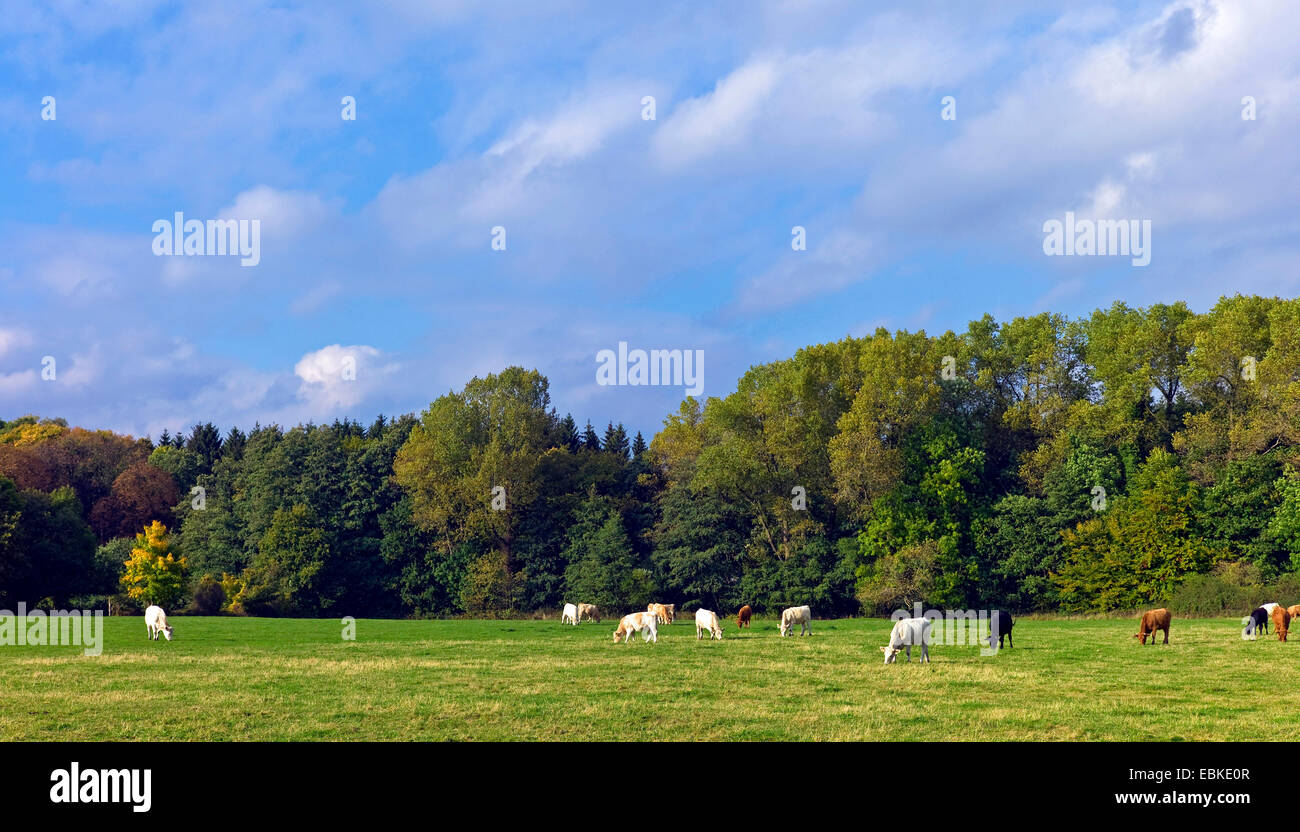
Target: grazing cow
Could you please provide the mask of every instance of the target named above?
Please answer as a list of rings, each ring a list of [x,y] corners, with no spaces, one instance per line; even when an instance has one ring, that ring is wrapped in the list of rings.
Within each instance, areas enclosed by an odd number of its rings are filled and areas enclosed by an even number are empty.
[[[1286,642],[1291,617],[1287,609],[1283,608],[1279,605],[1272,610],[1272,621],[1279,641]]]
[[[919,645],[921,649],[921,663],[929,662],[928,645],[931,635],[931,620],[926,618],[911,618],[896,621],[890,635],[889,646],[880,648],[885,655],[884,664],[894,663],[899,652],[905,651],[909,663],[911,646]]]
[[[1134,638],[1139,638],[1142,644],[1145,645],[1147,636],[1150,635],[1153,644],[1155,644],[1155,635],[1158,630],[1164,630],[1164,644],[1169,644],[1169,630],[1171,618],[1171,614],[1168,609],[1161,608],[1145,612],[1141,617],[1139,633],[1135,634]]]
[[[1300,605],[1293,605],[1287,609],[1288,614],[1290,615],[1293,620],[1300,614]]]
[[[704,632],[710,633],[710,640],[715,639],[722,640],[722,628],[715,613],[705,609],[699,609],[695,614],[695,621],[697,632],[697,640],[699,640]]]
[[[647,612],[655,613],[658,623],[671,624],[674,617],[675,613],[675,605],[667,605],[656,603],[650,603],[647,607]]]
[[[1266,615],[1266,619],[1264,625],[1264,630],[1265,634],[1268,634],[1269,621],[1271,621],[1274,609],[1275,609],[1281,605],[1276,602],[1268,602],[1270,603],[1261,604],[1259,608],[1263,609]]]
[[[579,603],[577,606],[577,621],[582,621],[584,617],[589,620],[600,623],[601,619],[597,606],[592,604]]]
[[[1258,607],[1251,612],[1247,619],[1245,633],[1253,639],[1257,637],[1258,632],[1262,629],[1267,633],[1267,625],[1269,618],[1267,611],[1262,607]]]
[[[572,603],[565,603],[562,615],[562,623],[569,623],[575,626],[577,625],[578,609],[576,605]]]
[[[990,623],[990,633],[987,639],[990,649],[995,633],[998,639],[999,649],[1003,647],[1003,639],[1007,640],[1014,649],[1014,642],[1012,638],[1013,619],[1009,613],[1001,610],[996,610],[991,612]]]
[[[643,641],[652,641],[657,643],[657,616],[650,612],[625,614],[613,635],[614,643],[618,643],[622,637],[625,643],[629,643],[637,632],[641,633]]]
[[[811,611],[809,606],[805,606],[787,608],[782,613],[780,627],[780,633],[782,637],[792,634],[793,627],[797,625],[801,627],[801,635],[810,634]]]
[[[736,624],[738,629],[751,626],[751,621],[752,611],[749,605],[743,605],[738,612]]]
[[[161,633],[169,642],[172,638],[173,629],[167,622],[167,617],[162,608],[156,605],[151,605],[145,611],[145,618],[148,636],[150,640],[156,640]]]

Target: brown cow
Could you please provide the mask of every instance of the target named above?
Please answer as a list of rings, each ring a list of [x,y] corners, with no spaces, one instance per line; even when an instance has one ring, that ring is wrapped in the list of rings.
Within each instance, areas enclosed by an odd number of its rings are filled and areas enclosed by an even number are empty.
[[[737,616],[737,628],[739,629],[745,627],[751,626],[751,621],[752,611],[750,605],[744,605],[739,609]]]
[[[1168,609],[1161,608],[1145,612],[1141,617],[1139,633],[1133,636],[1140,639],[1142,644],[1145,645],[1147,636],[1150,635],[1154,645],[1156,631],[1164,630],[1164,644],[1169,644],[1169,631],[1171,615]]]
[[[1293,620],[1300,614],[1300,605],[1293,605],[1287,609],[1288,614],[1290,615]]]
[[[1272,615],[1273,624],[1279,640],[1283,642],[1287,641],[1287,635],[1290,621],[1292,617],[1287,609],[1278,606],[1274,608]]]
[[[671,624],[675,619],[675,604],[668,605],[657,603],[649,603],[645,611],[655,613],[658,623]]]

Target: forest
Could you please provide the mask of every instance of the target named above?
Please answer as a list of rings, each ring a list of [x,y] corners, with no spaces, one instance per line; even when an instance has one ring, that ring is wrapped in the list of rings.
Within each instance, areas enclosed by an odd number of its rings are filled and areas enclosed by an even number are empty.
[[[1199,614],[1243,613],[1266,592],[1300,594],[1300,300],[1235,295],[1198,314],[1181,302],[1135,308],[1119,302],[1077,319],[1048,312],[1000,323],[987,314],[960,332],[877,332],[801,349],[788,359],[751,367],[725,398],[685,398],[649,442],[617,425],[556,413],[545,375],[511,366],[436,399],[419,415],[222,431],[210,422],[152,440],[30,415],[0,421],[0,605],[103,606],[126,613],[152,603],[203,614],[389,617],[528,616],[579,600],[620,612],[655,600],[731,612],[745,603],[760,612],[808,603],[818,617],[885,614],[913,601],[948,608],[996,607],[1017,612],[1106,612],[1162,603]]]

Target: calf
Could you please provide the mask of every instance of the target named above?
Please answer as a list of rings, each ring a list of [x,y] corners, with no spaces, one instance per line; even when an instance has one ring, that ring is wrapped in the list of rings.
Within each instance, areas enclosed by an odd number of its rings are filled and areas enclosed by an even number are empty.
[[[896,621],[890,635],[889,646],[880,648],[885,655],[884,664],[894,663],[899,652],[905,651],[909,662],[911,646],[919,645],[921,649],[921,663],[929,662],[928,645],[931,635],[931,620],[926,618],[911,618]]]
[[[1011,647],[1014,648],[1014,643],[1012,637],[1013,620],[1010,614],[1001,610],[993,610],[990,617],[990,633],[987,639],[990,648],[992,648],[992,640],[997,636],[999,649],[1002,648],[1004,638],[1009,642]]]
[[[811,611],[809,606],[805,606],[787,608],[782,613],[780,627],[780,633],[782,637],[792,634],[793,627],[798,624],[801,628],[801,635],[810,634]]]
[[[752,611],[750,605],[743,605],[738,612],[736,623],[738,629],[751,626],[751,621]]]
[[[657,603],[650,603],[647,607],[647,612],[655,613],[658,623],[670,624],[672,620],[673,614],[671,606]]]
[[[1253,639],[1257,637],[1259,631],[1262,627],[1267,634],[1267,625],[1269,618],[1267,611],[1262,607],[1258,607],[1250,613],[1246,621],[1245,633]]]
[[[578,609],[576,605],[571,603],[565,603],[562,614],[562,624],[569,623],[575,626],[577,625]]]
[[[629,643],[637,632],[641,632],[643,641],[652,641],[657,643],[657,618],[655,614],[650,612],[628,614],[622,618],[618,627],[613,635],[614,643],[619,643],[621,637],[625,643]]]
[[[151,605],[145,611],[145,618],[148,636],[150,640],[156,640],[160,634],[169,642],[172,638],[173,628],[168,624],[166,615],[162,608],[156,605]]]
[[[1151,635],[1153,645],[1155,642],[1155,635],[1158,630],[1164,630],[1164,644],[1169,644],[1169,630],[1171,618],[1169,609],[1161,608],[1145,612],[1141,617],[1139,633],[1135,634],[1134,638],[1139,638],[1142,644],[1145,645],[1147,636]]]
[[[1274,608],[1272,612],[1272,621],[1279,641],[1286,642],[1291,616],[1287,609],[1283,608],[1279,605]]]
[[[710,633],[710,640],[715,639],[722,640],[722,628],[715,613],[705,609],[699,609],[695,614],[695,621],[697,632],[697,640],[699,640],[704,632]]]
[[[580,603],[577,606],[577,620],[581,621],[584,617],[599,624],[601,619],[597,606],[592,604]]]

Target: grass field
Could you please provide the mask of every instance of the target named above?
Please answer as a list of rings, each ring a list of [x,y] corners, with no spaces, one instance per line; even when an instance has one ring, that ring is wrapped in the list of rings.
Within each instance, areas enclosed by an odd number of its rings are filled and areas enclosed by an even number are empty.
[[[1245,643],[1237,620],[1174,620],[1170,646],[1138,646],[1135,620],[1018,620],[1015,647],[984,658],[975,647],[933,647],[931,664],[881,664],[890,621],[866,619],[814,621],[812,637],[780,639],[774,621],[759,620],[739,637],[729,621],[723,642],[697,642],[690,620],[661,627],[659,644],[612,645],[613,622],[574,628],[547,621],[358,621],[356,641],[342,641],[339,621],[178,617],[173,642],[147,642],[142,618],[107,618],[103,655],[89,658],[73,647],[0,647],[0,739],[7,740],[878,740],[1292,740],[1300,738],[1300,643],[1280,644],[1273,636]]]

